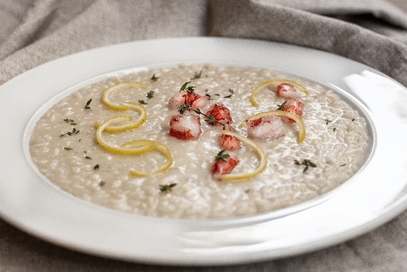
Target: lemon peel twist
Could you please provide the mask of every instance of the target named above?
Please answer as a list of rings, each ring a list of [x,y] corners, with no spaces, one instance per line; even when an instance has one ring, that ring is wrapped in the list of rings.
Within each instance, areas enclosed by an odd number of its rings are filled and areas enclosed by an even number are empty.
[[[235,174],[228,174],[220,175],[218,178],[225,181],[240,180],[248,179],[253,177],[264,171],[267,165],[267,158],[263,150],[253,141],[249,139],[234,132],[228,131],[223,129],[221,133],[225,135],[229,135],[235,137],[245,144],[249,146],[257,153],[259,160],[259,165],[256,169],[251,172],[247,173]]]
[[[138,148],[131,148],[117,147],[113,146],[106,142],[103,138],[102,133],[105,129],[113,124],[132,120],[131,116],[116,116],[106,120],[100,124],[96,131],[96,140],[99,145],[106,150],[112,153],[124,155],[136,155],[145,153],[150,151],[154,149],[155,145],[153,141],[147,140],[139,140]]]
[[[144,83],[138,82],[121,82],[113,85],[105,89],[102,95],[101,100],[106,106],[112,109],[119,111],[124,111],[129,109],[125,106],[124,106],[110,102],[109,96],[114,92],[124,88],[141,88],[143,89],[148,88],[149,85]]]
[[[298,125],[299,127],[299,133],[297,142],[299,143],[303,142],[306,136],[306,130],[305,125],[302,119],[297,115],[293,113],[279,110],[275,110],[277,111],[271,111],[261,112],[253,115],[247,118],[243,121],[240,123],[239,127],[243,127],[244,126],[246,121],[258,119],[267,116],[280,116],[287,117],[294,120]]]
[[[279,84],[286,83],[291,85],[298,89],[305,94],[308,95],[308,92],[304,86],[296,82],[291,80],[281,79],[271,79],[273,80],[268,80],[258,84],[252,92],[250,97],[250,101],[252,105],[252,106],[256,107],[260,106],[255,98],[255,95],[262,89],[267,86],[271,84]]]
[[[146,176],[152,175],[166,171],[172,164],[173,160],[171,152],[166,146],[158,142],[154,141],[152,141],[153,149],[156,149],[162,153],[167,158],[167,162],[161,167],[153,171],[149,172],[144,172],[135,170],[131,170],[130,173],[132,175],[141,177]],[[139,148],[142,143],[138,140],[134,140],[134,141],[127,142],[123,144],[123,146],[128,147],[137,147]]]
[[[123,107],[124,106],[128,108],[126,109],[132,109],[138,111],[140,114],[139,118],[133,123],[127,125],[115,126],[109,126],[104,129],[104,131],[112,133],[121,132],[128,130],[131,130],[140,127],[147,119],[147,112],[145,108],[141,105],[135,103],[129,102],[122,102]],[[94,125],[98,128],[100,125],[97,121]]]

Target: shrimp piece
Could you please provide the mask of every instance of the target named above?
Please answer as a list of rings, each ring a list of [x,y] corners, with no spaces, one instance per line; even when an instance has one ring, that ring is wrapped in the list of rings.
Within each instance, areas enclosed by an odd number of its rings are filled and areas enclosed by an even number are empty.
[[[212,175],[216,178],[218,178],[222,175],[231,173],[236,166],[239,162],[239,161],[236,156],[232,155],[231,155],[227,158],[218,160],[212,165],[211,170]]]
[[[197,140],[200,136],[202,132],[201,127],[200,119],[199,115],[193,114],[189,112],[185,112],[184,114],[178,114],[171,117],[170,122],[170,128],[169,135],[182,140]]]
[[[181,105],[188,104],[194,109],[200,109],[205,107],[209,102],[210,98],[207,96],[202,96],[194,92],[191,92],[183,90],[176,93],[171,97],[169,101],[169,105],[170,109],[178,109]]]
[[[285,136],[285,129],[284,125],[280,116],[265,116],[258,119],[252,120],[247,120],[245,124],[249,127],[247,131],[250,138],[265,140],[271,140],[278,139]]]
[[[298,97],[298,93],[294,86],[290,85],[292,84],[284,83],[282,83],[276,86],[276,84],[270,84],[268,87],[270,90],[275,92],[277,96],[287,99],[297,98]]]
[[[223,149],[230,150],[240,150],[241,148],[241,144],[240,140],[235,137],[231,135],[221,134],[218,138],[218,142],[220,147]],[[224,130],[233,131],[231,132],[236,132],[236,130],[231,126],[227,124],[224,126]]]
[[[297,99],[289,99],[282,108],[281,110],[284,111],[293,113],[299,116],[300,117],[302,117],[304,106],[303,102]],[[290,118],[283,117],[283,121],[290,122],[296,122]]]
[[[208,116],[217,120],[219,122],[215,122],[207,117],[205,121],[206,121],[210,124],[215,126],[219,126],[221,125],[220,123],[224,124],[222,125],[230,124],[233,122],[229,109],[222,103],[216,103],[210,107],[206,114],[206,116]]]

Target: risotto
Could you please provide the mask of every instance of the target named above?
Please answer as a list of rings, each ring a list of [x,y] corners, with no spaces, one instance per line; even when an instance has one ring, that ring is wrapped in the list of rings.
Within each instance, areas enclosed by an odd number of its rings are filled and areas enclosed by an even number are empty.
[[[45,177],[70,194],[89,202],[116,210],[148,216],[180,218],[222,218],[244,216],[268,212],[315,199],[344,183],[361,168],[368,152],[369,138],[364,118],[333,91],[314,83],[266,69],[247,67],[233,67],[210,64],[193,64],[176,67],[152,69],[109,78],[82,88],[57,103],[37,122],[30,140],[30,152],[34,163]],[[277,95],[266,86],[253,94],[254,89],[261,83],[273,79],[294,82],[298,91],[297,98],[303,103],[303,112],[299,123],[287,118],[281,122],[284,133],[272,138],[252,138],[255,148],[243,141],[239,150],[224,150],[219,144],[219,136],[223,127],[212,125],[205,113],[213,104],[220,104],[230,110],[234,132],[245,139],[250,138],[247,118],[259,113],[281,110],[287,102],[286,98]],[[200,128],[197,139],[185,140],[174,137],[171,118],[181,112],[179,108],[171,107],[168,101],[183,88],[192,90],[207,102],[204,106],[186,109],[188,114],[201,117],[199,124]],[[122,125],[140,120],[141,106],[147,117],[139,127],[118,132],[101,131],[100,135],[111,150],[107,149],[97,140],[96,133],[105,120],[117,116],[131,116],[133,120]],[[222,180],[212,174],[215,161],[232,157],[238,158],[238,163],[230,174],[251,173],[263,162],[265,167],[259,172],[242,179]],[[135,149],[122,144],[135,140],[149,140],[160,144],[164,149],[154,148],[141,154],[126,155],[111,151]],[[114,105],[127,101],[138,106],[124,110],[107,106],[106,101]],[[138,82],[133,86],[118,88],[107,95],[105,90],[122,82]],[[305,129],[305,138],[301,139],[301,122]],[[134,175],[131,171],[141,173],[146,175]]]

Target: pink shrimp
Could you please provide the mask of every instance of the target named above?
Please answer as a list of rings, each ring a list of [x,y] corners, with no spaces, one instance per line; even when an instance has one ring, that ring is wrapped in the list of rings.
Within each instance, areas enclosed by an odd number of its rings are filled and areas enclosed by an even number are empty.
[[[178,114],[171,117],[170,122],[170,128],[169,135],[177,138],[183,140],[197,140],[202,133],[200,119],[199,115],[194,114],[189,112],[185,112],[184,114]]]
[[[266,140],[270,139],[271,140],[277,139],[285,136],[285,129],[284,125],[280,116],[265,116],[258,119],[252,120],[246,120],[246,124],[248,127],[248,136],[251,138]]]
[[[216,103],[210,107],[206,114],[206,116],[208,116],[217,120],[219,122],[212,122],[210,118],[205,120],[212,125],[216,126],[220,126],[221,124],[220,123],[224,124],[222,125],[230,124],[233,122],[229,109],[222,103]]]
[[[231,135],[229,135],[221,134],[218,138],[218,142],[220,147],[227,150],[237,150],[241,149],[241,144],[240,140],[235,137]],[[228,130],[234,132],[236,131],[233,127],[227,124],[224,127],[225,130]]]
[[[231,173],[236,166],[239,162],[239,161],[236,156],[231,155],[227,158],[226,158],[215,161],[211,168],[211,172],[214,177],[217,178],[221,175],[227,174]]]
[[[297,99],[289,99],[284,105],[282,108],[282,111],[290,112],[295,114],[299,116],[300,117],[303,115],[304,103]],[[294,122],[296,122],[295,121],[289,118],[283,118],[283,121]]]
[[[282,83],[276,86],[275,84],[271,84],[267,87],[271,90],[275,92],[277,96],[287,99],[290,99],[298,97],[298,93],[296,89],[290,84],[286,83]]]
[[[188,104],[194,109],[201,109],[205,107],[209,102],[210,98],[207,96],[202,96],[194,92],[191,92],[183,90],[178,92],[171,97],[169,101],[169,105],[170,109],[178,109],[181,105]]]

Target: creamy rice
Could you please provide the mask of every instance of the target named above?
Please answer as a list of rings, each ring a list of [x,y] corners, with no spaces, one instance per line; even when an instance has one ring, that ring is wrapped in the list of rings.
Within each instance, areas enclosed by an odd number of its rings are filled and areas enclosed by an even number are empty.
[[[112,77],[78,90],[53,106],[37,123],[30,140],[30,152],[34,163],[47,178],[64,190],[77,197],[101,206],[127,212],[150,216],[184,218],[222,218],[256,214],[276,210],[313,199],[335,188],[346,181],[359,169],[365,158],[369,140],[366,129],[366,122],[360,114],[332,91],[316,84],[290,77],[307,88],[309,95],[302,94],[301,99],[305,105],[303,118],[308,133],[303,143],[297,144],[298,127],[294,124],[289,125],[286,136],[280,139],[271,141],[256,141],[269,158],[266,170],[252,179],[233,182],[217,181],[211,176],[210,169],[216,155],[220,150],[217,140],[221,127],[212,128],[201,119],[203,133],[198,141],[182,141],[169,136],[169,118],[178,111],[168,109],[168,101],[184,82],[190,81],[198,94],[211,96],[211,103],[222,102],[230,109],[235,126],[249,116],[262,111],[274,110],[286,99],[278,98],[272,91],[264,90],[255,95],[261,107],[252,107],[249,100],[251,91],[261,82],[275,78],[288,78],[287,75],[265,69],[221,66],[210,64],[200,65],[182,65],[176,68],[153,69],[118,77]],[[133,111],[120,112],[107,108],[101,101],[102,92],[113,83],[135,81],[148,83],[150,88],[119,91],[110,97],[113,102],[145,100],[148,114],[147,122],[135,130],[118,133],[104,133],[103,137],[110,143],[117,146],[134,139],[154,139],[169,147],[175,162],[165,173],[147,177],[134,177],[129,174],[129,170],[134,169],[148,171],[161,166],[167,159],[156,151],[137,156],[117,155],[104,150],[95,141],[95,123],[117,115],[132,115],[136,120],[138,113]],[[231,152],[239,155],[240,164],[234,169],[236,173],[250,171],[258,166],[258,159],[250,148],[243,146],[243,150]],[[303,172],[304,166],[296,165],[294,161],[310,160],[318,166]],[[171,191],[161,192],[159,186],[177,183]],[[238,132],[246,136],[246,128],[241,128]],[[201,77],[194,79],[194,74],[202,71]],[[146,97],[149,91],[155,92],[152,98]],[[91,98],[90,109],[83,108]],[[229,88],[235,93],[229,98],[224,98],[230,94]],[[153,75],[159,78],[156,82],[150,79]]]

